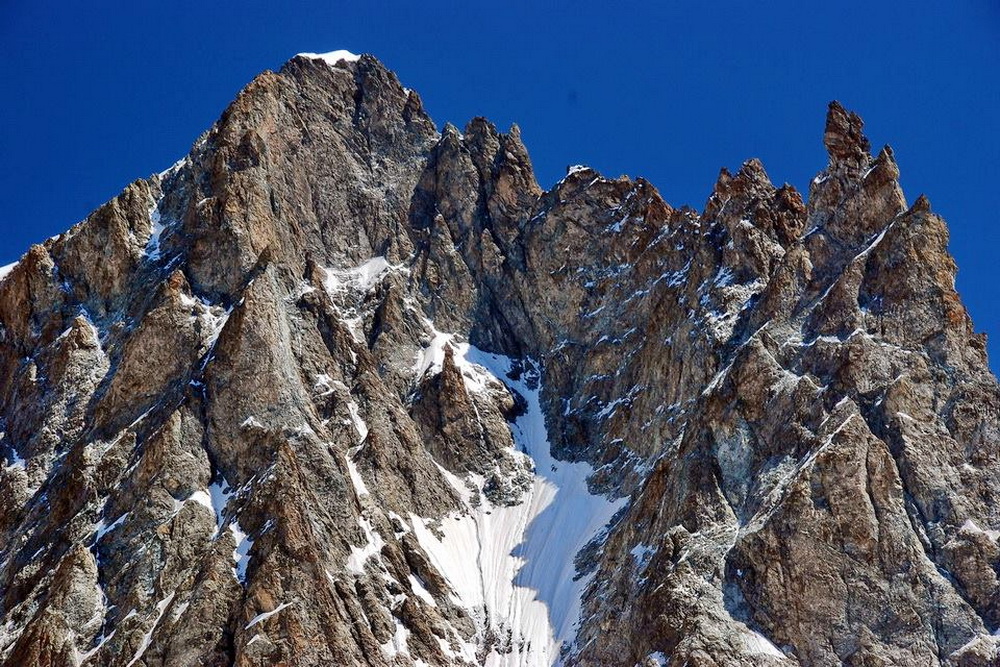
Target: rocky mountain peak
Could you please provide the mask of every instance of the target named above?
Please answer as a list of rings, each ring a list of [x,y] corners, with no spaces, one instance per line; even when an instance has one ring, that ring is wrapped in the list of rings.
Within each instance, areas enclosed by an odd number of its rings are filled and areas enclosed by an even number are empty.
[[[833,102],[823,135],[830,161],[804,194],[772,183],[759,159],[721,172],[703,211],[669,205],[651,182],[575,166],[546,191],[539,186],[517,125],[504,134],[483,117],[437,129],[418,97],[371,55],[300,54],[252,81],[178,164],[125,190],[64,234],[33,247],[0,283],[0,642],[0,665],[344,665],[991,664],[998,652],[1000,546],[1000,390],[955,287],[946,226],[922,195],[908,208],[891,148],[872,158],[860,117]]]
[[[863,131],[864,123],[857,113],[846,110],[838,101],[832,101],[829,105],[827,114],[823,140],[829,154],[831,169],[841,165],[845,169],[857,171],[867,168],[870,157],[870,144]]]

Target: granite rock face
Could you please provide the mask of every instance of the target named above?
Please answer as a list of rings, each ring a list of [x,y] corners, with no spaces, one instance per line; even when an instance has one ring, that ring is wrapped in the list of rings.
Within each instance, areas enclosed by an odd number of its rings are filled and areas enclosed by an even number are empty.
[[[790,186],[775,187],[756,159],[721,175],[703,211],[671,207],[650,183],[574,167],[549,191],[539,188],[517,126],[503,134],[483,118],[438,132],[418,97],[372,56],[299,56],[250,83],[185,158],[163,173],[134,183],[71,230],[32,248],[0,282],[0,662],[5,665],[780,665],[987,665],[1000,659],[1000,389],[955,287],[946,226],[924,196],[907,205],[891,148],[872,156],[859,116],[831,103],[823,136],[829,159],[805,197]]]

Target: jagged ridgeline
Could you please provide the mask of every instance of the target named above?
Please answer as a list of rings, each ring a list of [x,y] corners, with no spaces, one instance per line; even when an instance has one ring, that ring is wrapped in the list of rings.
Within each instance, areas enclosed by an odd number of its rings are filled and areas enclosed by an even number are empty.
[[[501,134],[484,118],[439,132],[419,101],[376,58],[341,53],[301,55],[250,83],[185,158],[166,171],[134,183],[71,230],[32,248],[0,281],[0,665],[643,665],[985,665],[997,661],[1000,391],[955,286],[947,229],[923,196],[907,205],[890,148],[872,157],[858,116],[831,103],[823,136],[829,160],[804,197],[790,186],[774,187],[756,159],[721,175],[702,212],[669,206],[650,183],[576,167],[548,191],[539,188],[517,127]]]

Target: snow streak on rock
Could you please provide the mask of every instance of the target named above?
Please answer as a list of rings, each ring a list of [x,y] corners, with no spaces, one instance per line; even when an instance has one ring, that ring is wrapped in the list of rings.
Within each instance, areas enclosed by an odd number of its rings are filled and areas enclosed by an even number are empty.
[[[517,380],[512,379],[514,364],[510,359],[465,345],[461,351],[463,361],[484,369],[526,399],[527,411],[512,425],[518,449],[530,457],[535,467],[531,488],[521,503],[513,506],[495,506],[485,499],[471,500],[467,481],[446,473],[465,500],[468,509],[432,525],[419,517],[411,516],[414,533],[456,591],[461,604],[476,612],[482,633],[493,638],[486,664],[498,666],[531,666],[557,663],[564,643],[571,642],[580,617],[581,597],[589,579],[577,575],[575,557],[609,522],[625,500],[612,501],[589,492],[586,478],[594,472],[589,464],[560,462],[553,458],[538,395],[542,391],[539,369],[529,362],[522,368]]]

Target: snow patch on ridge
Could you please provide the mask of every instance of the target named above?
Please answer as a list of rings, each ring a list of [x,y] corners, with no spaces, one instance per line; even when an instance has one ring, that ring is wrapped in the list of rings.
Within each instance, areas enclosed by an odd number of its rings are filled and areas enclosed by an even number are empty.
[[[345,269],[329,267],[323,269],[323,285],[332,302],[340,318],[348,327],[357,343],[365,340],[359,329],[369,308],[365,303],[367,294],[393,272],[409,273],[409,269],[403,265],[393,265],[383,256],[375,256],[357,266]]]
[[[26,460],[21,456],[13,445],[10,445],[9,452],[10,450],[10,461],[4,466],[8,469],[19,469],[26,470],[27,466]],[[4,440],[5,433],[0,433],[0,441]]]
[[[229,499],[238,493],[220,476],[210,484],[207,492],[201,491],[191,495],[200,503],[213,510],[216,517],[216,528],[211,539],[218,539],[222,532],[225,525]],[[230,514],[228,529],[232,535],[236,546],[233,551],[233,571],[236,578],[240,583],[246,583],[246,573],[250,558],[250,551],[253,546],[254,540],[245,533],[235,515]]]
[[[781,651],[769,640],[758,632],[749,630],[742,638],[745,650],[750,654],[761,655],[768,655],[780,658],[786,658],[785,654]]]
[[[160,244],[160,239],[166,228],[159,211],[155,204],[149,214],[151,229],[150,237],[146,244],[145,251],[146,256],[151,260],[155,260],[159,258],[161,253]]]
[[[327,64],[332,66],[342,61],[351,62],[357,62],[361,56],[346,50],[336,50],[331,52],[321,53],[302,52],[295,55],[311,59],[317,59],[325,61]]]
[[[221,477],[209,485],[208,492],[210,500],[210,506],[214,511],[216,518],[216,529],[213,535],[213,539],[218,536],[224,524],[225,512],[229,499],[233,495],[233,491]]]
[[[349,571],[357,575],[364,575],[364,565],[368,558],[379,553],[384,545],[384,541],[368,520],[364,518],[359,518],[358,523],[362,529],[368,542],[362,547],[351,546],[351,553],[348,557],[346,566]]]
[[[558,664],[563,643],[572,641],[579,621],[582,595],[592,576],[578,578],[574,561],[577,553],[605,527],[625,500],[612,501],[589,493],[586,478],[594,471],[588,464],[557,461],[552,457],[539,396],[541,389],[535,369],[522,370],[516,381],[508,377],[514,365],[509,358],[483,352],[472,346],[463,347],[463,360],[490,373],[493,380],[506,377],[506,384],[526,399],[527,411],[511,426],[517,447],[533,459],[536,468],[532,485],[522,504],[510,507],[494,506],[484,499],[474,506],[466,483],[446,471],[442,471],[470,506],[467,514],[446,516],[437,527],[441,540],[431,530],[432,523],[411,514],[410,521],[415,535],[433,563],[456,592],[457,601],[472,612],[482,632],[491,631],[496,636],[510,636],[509,645],[494,648],[484,664],[503,667]],[[470,481],[482,483],[472,475]]]
[[[260,613],[248,622],[244,629],[246,630],[262,622],[275,615],[284,609],[294,604],[294,600],[293,602],[286,602],[279,605],[274,609],[272,611]]]
[[[470,356],[480,352],[468,343],[455,342],[455,334],[439,332],[434,326],[432,321],[425,318],[423,323],[431,332],[432,337],[428,345],[417,352],[412,370],[419,381],[425,374],[436,375],[442,371],[446,348],[452,348],[454,363],[462,375],[466,390],[473,394],[486,390],[490,384],[500,384],[500,380],[487,368],[470,360]]]
[[[410,631],[393,615],[393,620],[395,624],[395,631],[393,637],[389,639],[386,643],[381,645],[380,648],[383,654],[387,659],[391,659],[398,655],[409,655],[408,642]]]
[[[151,642],[153,634],[163,617],[166,610],[172,602],[176,593],[172,592],[157,604],[157,614],[156,618],[148,630],[144,635],[139,647],[126,667],[130,667],[139,661],[149,646]]]
[[[360,415],[359,407],[357,403],[353,401],[349,401],[347,405],[351,420],[362,442],[366,439],[369,431],[367,424]]]
[[[0,283],[12,272],[19,262],[15,262],[4,266],[0,266]]]
[[[359,438],[359,444],[349,449],[345,456],[345,461],[348,468],[349,476],[354,487],[357,496],[359,500],[363,496],[369,495],[369,491],[353,459],[357,452],[363,448],[365,439],[367,438],[369,431],[367,424],[361,416],[358,404],[353,401],[349,401],[347,405],[351,420]]]
[[[192,501],[202,505],[210,510],[215,511],[213,503],[208,492],[199,490],[192,493],[185,502]]]
[[[369,495],[369,491],[356,465],[352,459],[350,452],[345,458],[350,478],[355,489],[358,498]]]
[[[382,277],[391,270],[399,267],[395,267],[388,262],[384,256],[378,256],[368,260],[357,267],[343,270],[331,269],[326,270],[325,288],[332,293],[350,289],[357,292],[365,293],[381,281]]]
[[[113,531],[121,525],[127,518],[131,512],[126,512],[120,516],[109,525],[106,525],[105,521],[103,518],[95,525],[95,537],[94,542],[95,544],[101,540],[105,535]]]
[[[238,581],[242,583],[246,583],[246,573],[250,558],[250,551],[254,542],[243,530],[237,520],[233,519],[229,524],[229,528],[233,535],[236,545],[233,554],[233,558],[235,562],[234,570]]]

